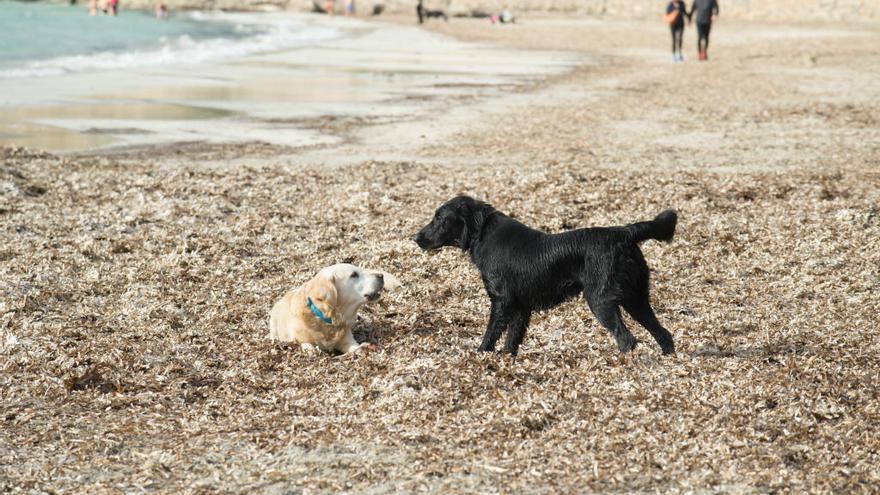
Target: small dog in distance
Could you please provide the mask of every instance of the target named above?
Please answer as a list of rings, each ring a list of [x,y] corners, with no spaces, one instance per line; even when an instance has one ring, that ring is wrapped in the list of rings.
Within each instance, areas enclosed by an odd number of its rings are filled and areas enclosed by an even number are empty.
[[[422,0],[419,0],[416,8],[417,14],[419,20],[419,24],[423,24],[425,19],[432,18],[442,18],[448,22],[448,17],[443,10],[437,10],[425,9],[423,6]]]

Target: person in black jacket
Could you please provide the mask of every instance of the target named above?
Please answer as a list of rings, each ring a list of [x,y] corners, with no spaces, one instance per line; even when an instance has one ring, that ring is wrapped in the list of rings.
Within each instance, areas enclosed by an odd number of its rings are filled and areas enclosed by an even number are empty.
[[[694,0],[690,11],[688,15],[689,19],[696,13],[696,19],[698,35],[698,43],[699,59],[703,61],[708,60],[707,52],[709,41],[709,34],[711,29],[712,23],[719,14],[719,6],[717,0]]]
[[[674,20],[670,22],[670,26],[672,37],[672,42],[673,62],[683,61],[682,46],[683,33],[685,24],[683,19],[688,15],[686,6],[684,0],[672,0],[667,6],[666,12],[667,16],[673,13],[677,13]]]

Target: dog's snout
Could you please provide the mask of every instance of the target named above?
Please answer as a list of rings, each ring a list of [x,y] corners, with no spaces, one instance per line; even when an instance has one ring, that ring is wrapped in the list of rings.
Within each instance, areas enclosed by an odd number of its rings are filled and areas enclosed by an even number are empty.
[[[425,233],[423,229],[416,234],[413,238],[414,242],[422,249],[426,249],[429,244],[430,244]]]

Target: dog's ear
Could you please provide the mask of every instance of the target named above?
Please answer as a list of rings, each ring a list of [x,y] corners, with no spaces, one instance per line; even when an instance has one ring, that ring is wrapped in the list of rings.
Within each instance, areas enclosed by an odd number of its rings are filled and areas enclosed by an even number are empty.
[[[338,300],[338,293],[336,288],[335,277],[332,273],[328,275],[318,275],[310,281],[306,290],[306,294],[321,311],[329,318],[334,318]]]
[[[465,197],[469,201],[459,210],[458,214],[459,218],[462,222],[462,229],[459,240],[459,245],[463,251],[469,251],[474,237],[479,235],[482,230],[485,221],[492,209],[488,204]]]
[[[473,199],[465,195],[459,195],[456,199],[458,204],[455,210],[458,222],[461,226],[461,230],[459,234],[458,246],[465,252],[469,249],[471,242],[470,238],[472,230],[472,216],[474,212],[473,204]]]
[[[458,243],[459,247],[464,251],[468,251],[470,247],[470,237],[471,233],[469,227],[469,220],[466,214],[459,213],[458,219],[461,224],[461,230]]]

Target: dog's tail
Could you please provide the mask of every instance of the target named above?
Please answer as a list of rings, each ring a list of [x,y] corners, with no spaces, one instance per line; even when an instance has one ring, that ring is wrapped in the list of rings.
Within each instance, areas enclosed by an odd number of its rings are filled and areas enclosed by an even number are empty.
[[[649,239],[653,239],[663,241],[671,241],[674,235],[677,222],[677,213],[672,210],[667,210],[662,212],[651,221],[639,222],[628,225],[624,227],[632,241],[637,243]]]

